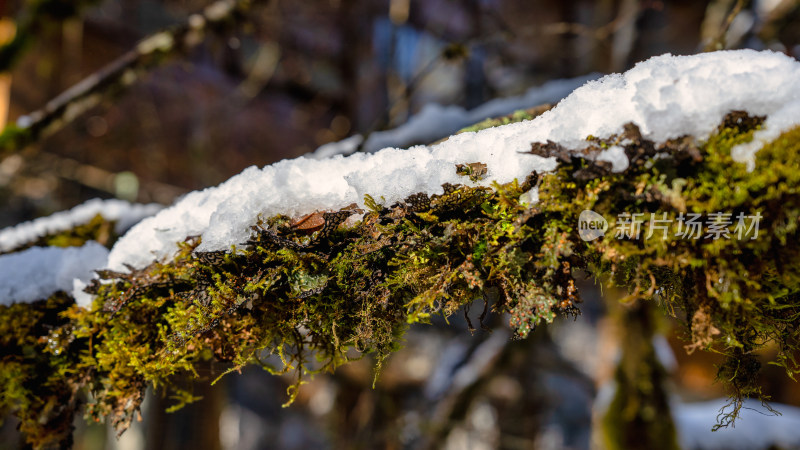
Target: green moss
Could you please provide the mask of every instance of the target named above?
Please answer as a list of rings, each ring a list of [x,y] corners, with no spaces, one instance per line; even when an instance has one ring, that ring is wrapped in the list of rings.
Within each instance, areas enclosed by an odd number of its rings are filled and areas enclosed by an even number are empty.
[[[734,412],[745,396],[759,396],[751,353],[770,341],[781,348],[775,363],[784,365],[791,376],[797,370],[792,354],[797,349],[798,239],[800,129],[791,130],[759,151],[754,173],[730,159],[731,146],[751,139],[758,120],[728,121],[703,144],[686,137],[657,146],[643,139],[634,125],[608,140],[588,139],[585,154],[591,156],[607,145],[624,145],[632,164],[625,173],[612,174],[604,164],[569,156],[554,143],[533,145],[534,153],[550,152],[563,160],[556,172],[490,188],[444,185],[444,195],[417,194],[393,206],[366,198],[369,210],[355,226],[340,226],[353,210],[324,213],[325,226],[311,234],[291,227],[288,216],[268,217],[254,225],[250,242],[228,252],[196,253],[197,238],[187,238],[173,260],[128,273],[104,272],[90,288],[97,298],[89,311],[52,299],[42,305],[17,305],[0,310],[0,322],[16,330],[7,337],[3,366],[5,410],[22,418],[31,443],[42,442],[43,436],[68,436],[68,426],[44,425],[53,405],[91,391],[85,414],[98,421],[108,416],[123,431],[142,402],[145,387],[152,383],[179,405],[194,398],[191,387],[175,381],[193,377],[196,365],[213,358],[233,370],[255,363],[276,374],[291,371],[298,377],[288,394],[289,402],[306,376],[345,364],[352,349],[375,355],[378,364],[399,347],[409,323],[429,321],[433,315],[447,316],[481,298],[496,312],[507,314],[518,338],[561,314],[577,314],[579,299],[571,271],[579,269],[628,289],[630,301],[655,301],[684,320],[692,335],[691,349],[712,348],[729,356],[719,375],[730,389]],[[758,239],[684,239],[671,234],[665,238],[614,239],[618,213],[652,213],[671,219],[690,212],[706,215],[716,211],[763,215]],[[590,242],[581,240],[576,229],[580,212],[588,208],[612,220],[609,235]],[[521,193],[538,186],[540,201],[532,208],[519,202]],[[45,377],[54,391],[42,391],[25,384],[28,377]],[[51,328],[35,325],[46,319]]]
[[[25,128],[21,128],[13,124],[9,124],[4,127],[0,133],[0,155],[12,151],[22,148],[31,141],[31,133],[29,129]],[[20,53],[22,48],[27,44],[27,37],[23,37],[18,35],[9,43],[0,48],[0,68],[5,66],[10,68],[11,64],[12,54]]]
[[[81,224],[65,231],[44,236],[37,240],[33,245],[42,246],[69,247],[74,246],[80,246],[91,240],[93,240],[107,247],[111,247],[119,237],[115,231],[116,221],[111,220],[107,220],[100,214],[98,214],[85,224]]]
[[[748,128],[723,127],[698,149],[702,162],[681,160],[679,147],[665,148],[674,155],[630,170],[623,176],[606,176],[612,187],[587,206],[610,218],[624,212],[654,214],[674,221],[681,213],[699,213],[705,222],[713,213],[730,213],[731,239],[687,239],[671,233],[664,239],[658,234],[652,239],[614,239],[609,236],[590,244],[581,252],[589,261],[588,267],[596,274],[609,274],[615,283],[630,288],[631,298],[658,299],[672,310],[680,310],[693,337],[688,349],[711,348],[728,356],[728,362],[720,368],[719,378],[730,389],[732,404],[720,418],[722,426],[732,422],[745,397],[763,398],[755,376],[758,370],[751,353],[766,344],[777,344],[780,350],[776,363],[784,366],[790,376],[798,372],[792,353],[797,349],[798,275],[797,221],[799,201],[797,164],[800,147],[800,129],[790,130],[758,152],[754,172],[732,160],[730,153],[733,146],[750,140],[757,123]],[[746,216],[761,215],[758,237],[752,232],[739,235],[733,231],[740,213]],[[619,220],[610,225],[613,231]]]
[[[80,350],[71,338],[68,321],[59,314],[74,302],[64,294],[57,294],[47,300],[28,304],[0,305],[0,346],[2,353],[0,364],[0,382],[3,387],[3,394],[0,398],[0,417],[8,417],[13,412],[20,422],[19,429],[34,446],[53,447],[70,445],[73,418],[78,410],[79,402],[78,392],[71,383],[74,376],[72,367]]]
[[[79,224],[69,229],[51,233],[41,236],[31,241],[17,247],[5,253],[17,252],[31,247],[38,246],[46,247],[50,246],[55,247],[75,247],[84,245],[87,241],[95,241],[107,247],[111,247],[119,237],[115,232],[116,221],[105,219],[101,214],[97,214],[87,222],[83,224]]]

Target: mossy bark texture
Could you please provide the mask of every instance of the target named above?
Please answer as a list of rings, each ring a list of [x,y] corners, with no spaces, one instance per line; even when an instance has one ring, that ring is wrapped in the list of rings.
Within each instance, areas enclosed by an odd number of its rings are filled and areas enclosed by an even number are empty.
[[[497,313],[506,313],[517,338],[524,338],[538,324],[550,322],[559,314],[577,315],[580,299],[572,276],[575,268],[629,290],[628,302],[639,302],[643,310],[631,326],[648,328],[649,301],[683,320],[690,331],[692,349],[712,349],[729,356],[719,375],[731,392],[731,408],[720,424],[732,421],[746,396],[760,397],[752,351],[769,343],[780,348],[776,361],[794,375],[800,317],[800,255],[797,248],[800,205],[800,128],[788,131],[757,153],[755,172],[732,160],[731,148],[750,139],[763,119],[734,111],[704,143],[690,136],[662,143],[647,142],[633,123],[611,139],[588,138],[581,152],[568,152],[555,143],[533,143],[531,153],[560,159],[557,171],[491,187],[468,187],[467,179],[481,177],[481,161],[463,161],[465,185],[444,185],[442,194],[418,193],[397,204],[382,204],[378,193],[365,199],[369,209],[357,223],[345,225],[356,209],[323,212],[319,226],[304,229],[285,216],[265,217],[253,225],[250,241],[224,252],[195,252],[200,238],[187,236],[174,258],[123,273],[102,271],[88,290],[96,296],[91,309],[78,308],[63,292],[36,303],[0,307],[1,388],[0,413],[17,415],[26,436],[34,446],[68,442],[72,418],[83,402],[88,419],[109,419],[123,432],[138,409],[148,384],[170,394],[178,406],[197,397],[188,386],[174,382],[193,377],[197,366],[213,358],[233,371],[252,363],[276,373],[293,372],[297,381],[288,394],[289,402],[309,374],[333,370],[350,359],[353,351],[375,354],[379,373],[381,362],[400,345],[408,323],[427,322],[433,314],[451,315],[478,298]],[[727,239],[687,238],[672,232],[650,239],[643,233],[617,233],[626,217],[654,217],[679,223],[689,214],[700,214],[709,228],[715,213],[761,218],[757,236],[752,229],[737,236],[732,225]],[[632,433],[638,420],[656,426],[648,405],[660,403],[662,394],[639,383],[634,394],[643,407],[626,418],[620,433]],[[634,385],[659,373],[643,373],[636,367],[635,358],[654,358],[650,349],[629,343],[619,378]],[[611,219],[607,235],[590,241],[580,239],[578,223],[584,209]],[[594,157],[613,144],[623,147],[631,166],[621,174]],[[535,188],[540,200],[532,206],[519,200]],[[665,421],[658,435],[668,436],[670,427]]]

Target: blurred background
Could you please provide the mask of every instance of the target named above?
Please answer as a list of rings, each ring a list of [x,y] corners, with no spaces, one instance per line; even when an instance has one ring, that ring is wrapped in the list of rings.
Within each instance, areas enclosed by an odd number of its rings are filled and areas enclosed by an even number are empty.
[[[236,2],[246,6],[220,25],[181,39],[178,45],[141,65],[130,53],[142,39],[173,26],[198,27],[197,14],[214,3],[210,0],[0,0],[0,42],[10,42],[22,31],[29,34],[25,46],[10,62],[0,53],[0,117],[2,123],[23,125],[46,117],[48,129],[0,152],[0,228],[72,207],[94,197],[169,204],[183,193],[218,184],[250,165],[263,165],[309,153],[320,146],[358,134],[366,136],[403,125],[427,104],[454,105],[469,111],[493,99],[517,96],[548,81],[624,71],[645,58],[663,53],[688,54],[723,48],[770,49],[800,58],[800,2],[792,0],[716,1],[599,0],[595,1],[503,0],[329,0]],[[494,332],[469,332],[463,318],[410,329],[405,348],[392,357],[374,390],[372,386],[373,361],[365,359],[304,385],[294,406],[281,408],[290,379],[270,376],[256,367],[228,377],[210,389],[207,382],[195,383],[199,402],[176,413],[164,413],[172,400],[150,394],[141,420],[117,442],[105,426],[77,423],[76,449],[198,448],[544,448],[587,448],[595,441],[592,424],[613,375],[619,344],[606,301],[592,283],[581,287],[585,301],[578,321],[540,328],[527,341],[511,341],[503,317],[493,317]],[[720,359],[706,353],[685,354],[681,327],[664,320],[653,343],[668,374],[669,391],[677,403],[713,399],[725,395],[713,382]],[[763,383],[776,401],[800,406],[800,389],[779,370],[766,368]],[[92,85],[90,98],[77,113],[47,103],[81,81]],[[0,447],[19,448],[11,419],[2,428]],[[568,92],[553,92],[536,98],[553,103]],[[115,79],[109,66],[136,69]],[[223,368],[211,366],[202,375],[212,380]],[[710,430],[718,403],[702,425]]]

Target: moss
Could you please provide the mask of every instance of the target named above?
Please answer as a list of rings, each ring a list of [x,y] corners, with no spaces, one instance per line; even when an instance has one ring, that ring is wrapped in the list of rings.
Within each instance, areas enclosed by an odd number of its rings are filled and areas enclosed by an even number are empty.
[[[596,274],[609,274],[615,283],[629,288],[632,298],[657,299],[673,310],[681,310],[693,340],[687,349],[713,349],[728,356],[728,362],[720,368],[719,378],[730,389],[731,403],[720,417],[720,425],[731,424],[746,397],[763,398],[755,376],[758,370],[752,352],[770,342],[781,348],[776,363],[784,366],[790,376],[798,371],[792,355],[797,348],[798,248],[791,243],[797,242],[798,192],[798,174],[795,169],[800,148],[800,129],[790,130],[758,152],[756,171],[749,172],[730,158],[731,147],[750,140],[761,119],[743,121],[728,121],[697,150],[702,162],[686,157],[685,147],[667,145],[664,149],[671,157],[648,162],[627,172],[624,176],[611,175],[604,177],[613,185],[588,206],[610,217],[626,212],[651,214],[674,221],[682,214],[700,214],[706,223],[715,213],[726,213],[731,222],[731,239],[687,239],[671,233],[664,238],[645,239],[644,233],[637,239],[600,239],[581,252],[588,260],[588,266]],[[758,237],[754,232],[738,234],[734,231],[739,214],[746,216],[761,215]],[[629,155],[648,146],[633,142],[638,148],[625,148]],[[590,181],[582,191],[589,191]]]
[[[230,372],[255,363],[274,373],[293,372],[297,381],[287,394],[290,402],[305,377],[346,364],[353,350],[374,354],[379,364],[400,345],[409,323],[429,321],[436,314],[446,317],[480,298],[497,313],[509,313],[510,325],[520,339],[559,314],[577,314],[579,301],[572,270],[579,269],[628,289],[629,301],[656,302],[685,321],[692,337],[691,348],[713,349],[730,357],[719,374],[730,390],[734,415],[744,396],[760,396],[751,355],[756,348],[775,341],[781,350],[775,362],[784,365],[791,376],[797,370],[792,353],[797,349],[798,293],[798,164],[800,129],[791,130],[759,151],[754,173],[730,159],[731,146],[749,140],[761,119],[740,116],[727,122],[704,144],[687,137],[658,145],[643,139],[633,124],[612,139],[589,139],[581,157],[572,156],[553,143],[533,145],[532,152],[562,159],[557,172],[490,188],[445,185],[443,195],[419,193],[391,206],[367,197],[368,212],[353,227],[341,225],[354,209],[322,213],[323,226],[301,230],[286,216],[264,218],[255,225],[249,242],[226,252],[195,252],[199,239],[187,237],[174,259],[127,273],[100,272],[102,280],[89,287],[97,297],[90,311],[53,298],[40,305],[14,305],[0,310],[0,322],[16,330],[6,338],[2,377],[18,380],[4,385],[4,409],[23,419],[30,442],[39,444],[48,436],[68,436],[68,425],[47,405],[76,405],[82,393],[91,392],[85,414],[96,421],[108,417],[123,431],[140,406],[148,383],[181,403],[195,398],[190,387],[176,382],[195,376],[195,367],[211,358],[226,364]],[[576,230],[580,213],[588,208],[611,219],[613,232],[620,223],[618,213],[651,214],[675,220],[680,214],[724,212],[762,215],[758,239],[685,239],[681,237],[616,239],[613,234],[585,243]],[[611,144],[624,146],[632,165],[625,173],[612,174],[607,166],[590,158]],[[532,208],[519,202],[522,193],[536,186],[541,200]],[[24,384],[28,377],[45,377],[53,392]]]
[[[73,247],[81,246],[90,241],[96,241],[102,245],[110,248],[116,241],[119,237],[115,231],[116,221],[105,219],[101,214],[97,214],[87,222],[82,224],[78,224],[69,229],[46,234],[38,237],[31,241],[18,246],[4,253],[18,252],[34,246]]]
[[[554,106],[547,103],[533,108],[518,110],[504,116],[486,119],[478,123],[462,129],[457,132],[456,134],[467,132],[476,132],[485,129],[523,121],[532,119],[544,113]]]
[[[24,147],[31,139],[31,133],[28,129],[9,124],[3,128],[0,134],[0,155]],[[23,37],[18,35],[15,39],[0,48],[0,67],[11,67],[11,62],[12,54],[20,53],[22,48],[27,44],[27,37]]]
[[[40,237],[33,245],[40,246],[48,246],[63,247],[80,246],[91,240],[93,240],[107,247],[111,247],[119,237],[115,231],[116,221],[106,219],[100,214],[96,214],[89,222],[75,226],[68,230]]]
[[[20,422],[19,429],[35,447],[70,446],[73,418],[78,410],[80,397],[72,384],[75,374],[70,370],[77,357],[78,348],[74,346],[68,330],[70,324],[59,314],[74,302],[61,292],[47,300],[26,304],[18,304],[0,307],[0,347],[2,354],[0,361],[0,381],[3,387],[3,394],[0,398],[0,416],[7,417],[13,412]]]

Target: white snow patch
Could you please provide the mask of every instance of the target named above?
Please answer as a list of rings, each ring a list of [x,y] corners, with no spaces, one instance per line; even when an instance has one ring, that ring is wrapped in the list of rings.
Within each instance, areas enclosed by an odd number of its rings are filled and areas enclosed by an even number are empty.
[[[781,414],[777,416],[763,407],[759,401],[754,399],[746,399],[734,426],[712,431],[720,411],[728,402],[728,398],[720,398],[702,402],[686,403],[676,396],[671,396],[669,403],[679,442],[680,448],[690,450],[757,450],[775,448],[800,448],[800,407],[770,402],[771,407]],[[600,417],[605,414],[617,389],[617,383],[612,381],[601,386],[596,396],[592,407],[595,416]]]
[[[201,251],[226,250],[249,239],[251,225],[259,218],[282,214],[297,216],[323,209],[337,209],[354,202],[362,204],[364,195],[382,196],[390,204],[416,192],[438,193],[443,183],[475,184],[456,174],[454,164],[480,161],[488,165],[488,175],[478,184],[503,183],[523,178],[532,171],[551,171],[557,166],[554,158],[544,159],[527,153],[532,142],[554,141],[573,149],[582,148],[588,135],[604,138],[621,132],[624,124],[631,121],[637,124],[645,138],[659,142],[689,134],[701,139],[708,136],[730,110],[747,110],[752,114],[768,116],[761,135],[774,136],[800,121],[800,63],[785,55],[767,51],[738,50],[687,56],[662,55],[641,63],[624,74],[613,74],[585,84],[559,103],[556,107],[533,120],[454,136],[439,145],[413,147],[407,150],[388,148],[372,154],[358,153],[345,158],[339,155],[323,161],[304,157],[279,162],[261,169],[251,167],[217,187],[189,194],[173,206],[138,224],[115,245],[108,259],[111,269],[124,270],[124,262],[140,268],[157,259],[168,258],[177,250],[176,243],[192,235],[202,235]],[[736,152],[736,160],[752,164],[756,147]],[[604,155],[618,168],[626,164],[615,149]]]
[[[731,154],[732,158],[736,161],[745,163],[750,172],[755,168],[755,154],[764,144],[774,140],[779,137],[782,132],[791,128],[800,122],[800,94],[794,92],[787,100],[786,104],[780,106],[778,110],[769,115],[763,125],[761,130],[756,131],[753,135],[753,140],[748,143],[738,145],[732,149]],[[798,86],[798,74],[796,70],[794,74],[795,78],[793,86],[796,90]]]
[[[357,134],[335,142],[324,144],[308,155],[313,158],[322,159],[331,157],[335,155],[348,155],[356,151],[363,141],[364,139],[362,135]],[[380,134],[385,132],[376,132]]]
[[[624,151],[624,148],[619,146],[613,146],[602,151],[595,159],[599,161],[606,161],[612,163],[612,172],[621,172],[628,168],[629,161]]]
[[[93,270],[106,266],[109,251],[97,242],[91,241],[80,247],[33,247],[20,252],[0,256],[0,304],[7,305],[17,302],[28,302],[44,299],[58,291],[72,292],[77,283],[85,283],[93,277]],[[81,307],[87,305],[88,294],[84,294]]]
[[[767,410],[757,400],[747,399],[734,427],[724,428],[712,433],[713,419],[727,402],[727,399],[719,399],[706,402],[694,403],[673,402],[672,411],[682,448],[687,449],[751,450],[773,448],[800,448],[800,408],[782,404],[771,404],[781,415],[775,416]]]
[[[113,199],[109,200],[92,199],[67,211],[60,212],[0,230],[0,252],[8,252],[34,241],[43,236],[68,230],[78,225],[87,223],[99,213],[107,220],[116,221],[115,232],[120,234],[126,231],[143,218],[153,215],[164,207],[157,204],[132,204],[126,201]]]
[[[515,111],[561,100],[571,92],[588,81],[598,78],[600,74],[592,74],[569,79],[551,80],[540,86],[533,87],[520,96],[494,99],[470,110],[457,106],[445,106],[437,104],[427,104],[404,124],[394,129],[371,133],[361,150],[370,153],[389,147],[404,148],[410,145],[435,141],[448,136],[464,128],[486,119],[511,113]],[[317,159],[327,158],[336,155],[348,155],[353,153],[364,140],[363,136],[355,135],[343,140],[323,145],[308,156]]]

